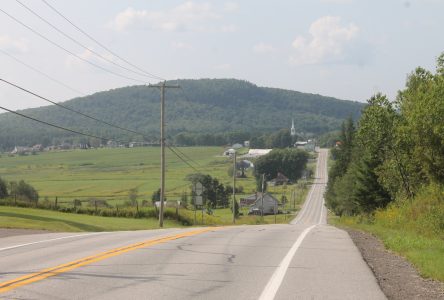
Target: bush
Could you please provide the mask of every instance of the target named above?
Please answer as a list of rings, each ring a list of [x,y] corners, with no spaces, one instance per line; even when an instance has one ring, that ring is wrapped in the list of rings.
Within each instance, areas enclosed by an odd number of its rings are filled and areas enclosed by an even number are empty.
[[[0,176],[0,199],[3,199],[7,197],[8,196],[7,183],[8,182],[4,181]]]
[[[19,200],[20,200],[38,203],[39,196],[36,190],[29,184],[22,180],[17,184],[16,184],[10,186],[14,186],[15,191],[11,191],[11,195],[12,194],[16,195]]]

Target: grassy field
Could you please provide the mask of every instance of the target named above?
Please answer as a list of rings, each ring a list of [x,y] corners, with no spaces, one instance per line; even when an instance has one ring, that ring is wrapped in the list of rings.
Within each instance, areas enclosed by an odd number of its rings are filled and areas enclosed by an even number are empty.
[[[68,199],[104,198],[108,200],[123,200],[127,198],[128,191],[133,188],[138,188],[141,200],[150,198],[153,192],[159,188],[160,166],[160,149],[148,147],[127,149],[123,148],[109,149],[83,150],[41,153],[37,155],[9,157],[3,154],[0,160],[0,176],[9,181],[22,179],[33,185],[39,192],[41,199],[47,197],[52,200],[57,196],[59,200]],[[199,171],[229,181],[227,171],[229,162],[227,158],[217,157],[223,152],[223,148],[215,147],[189,147],[180,150],[200,164]],[[182,192],[188,190],[189,183],[185,179],[185,175],[196,172],[167,150],[167,175],[166,188],[168,197],[178,198]]]
[[[73,199],[86,200],[92,198],[105,199],[116,210],[116,205],[128,200],[128,191],[136,187],[139,191],[139,203],[143,200],[150,201],[152,193],[158,189],[160,173],[159,148],[117,148],[113,149],[79,150],[41,153],[37,155],[11,157],[7,155],[0,156],[0,176],[8,181],[17,181],[22,179],[34,186],[40,194],[40,201],[52,203],[58,197],[58,205],[72,207]],[[142,229],[157,228],[157,220],[100,217],[27,209],[0,207],[0,227],[33,228],[62,231],[73,231],[84,230],[89,231]],[[281,209],[289,213],[276,216],[267,216],[262,220],[260,216],[248,216],[248,208],[241,208],[242,215],[236,220],[236,224],[286,223],[293,218],[305,198],[309,188],[310,181],[301,181],[296,184],[285,186],[269,187],[269,191],[279,200],[284,196],[289,200]],[[219,147],[185,147],[179,149],[197,163],[197,169],[202,173],[209,174],[225,184],[232,184],[232,179],[228,174],[228,170],[232,163],[231,159],[221,156],[223,149]],[[185,179],[187,175],[196,172],[168,151],[167,166],[166,193],[168,200],[179,200],[183,192],[190,194],[190,183]],[[232,225],[231,209],[215,209],[212,215],[204,214],[204,225]],[[256,184],[252,171],[248,171],[247,178],[237,178],[237,187],[243,187],[244,194],[236,194],[237,200],[254,192]],[[188,220],[194,220],[194,214],[192,210],[181,209],[180,213],[186,216]],[[202,224],[200,210],[197,214],[197,225]],[[291,194],[294,189],[296,197],[291,203]],[[307,168],[314,169],[315,163],[311,162]],[[66,219],[66,223],[61,222]]]
[[[159,228],[157,219],[142,219],[120,218],[94,216],[68,213],[64,213],[46,210],[28,208],[8,207],[2,206],[0,209],[0,228],[12,228],[35,229],[40,229],[52,231],[66,232],[89,231],[106,231],[135,230],[154,229]],[[179,223],[169,220],[165,220],[164,227],[182,227]]]

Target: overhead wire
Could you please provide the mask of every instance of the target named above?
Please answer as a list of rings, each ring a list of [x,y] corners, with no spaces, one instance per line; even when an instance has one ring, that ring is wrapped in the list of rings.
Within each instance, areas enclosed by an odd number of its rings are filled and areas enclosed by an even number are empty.
[[[27,93],[32,95],[45,101],[53,104],[67,110],[83,116],[85,117],[93,120],[107,125],[118,129],[132,133],[143,136],[145,139],[146,137],[143,133],[122,127],[108,122],[89,115],[56,102],[49,99],[33,92],[29,90],[18,85],[8,81],[2,78],[0,78],[0,82],[1,81],[9,85]]]
[[[50,4],[45,0],[40,0],[57,14],[70,24],[80,32],[94,42],[103,49],[107,51],[111,54],[127,64],[141,72],[142,72],[151,77],[154,78],[164,81],[165,79],[161,77],[147,71],[132,63],[128,60],[119,55],[115,52],[93,37],[84,30],[78,26],[53,6]]]
[[[125,131],[140,135],[147,138],[143,133],[122,127],[108,122],[89,115],[76,110],[70,108],[64,105],[58,103],[40,95],[20,86],[6,80],[0,77],[0,81],[5,83],[13,87],[43,100],[70,111],[88,118],[107,125]],[[114,139],[101,137],[67,128],[44,121],[39,120],[28,116],[8,109],[1,106],[0,108],[4,110],[23,117],[29,119],[60,129],[74,133],[80,134],[86,136],[96,138],[103,140],[110,140],[122,143],[121,141]],[[177,157],[187,165],[198,173],[198,170],[188,162],[186,158],[183,157],[174,150],[171,146],[167,145],[168,149]],[[128,142],[122,142],[127,144]]]
[[[27,6],[19,0],[15,0],[15,1],[35,16],[55,30],[79,46],[89,51],[98,57],[105,61],[125,70],[131,72],[140,76],[149,77],[153,79],[160,79],[159,77],[155,76],[148,75],[144,73],[139,72],[121,65],[110,59],[102,55],[96,51],[86,46],[80,42],[76,39],[72,37],[58,28],[50,22],[37,13],[29,7]]]
[[[127,76],[113,71],[100,65],[86,59],[78,55],[48,38],[39,32],[16,18],[1,8],[0,7],[0,12],[1,12],[17,23],[21,25],[40,37],[56,47],[68,53],[74,57],[91,65],[106,72],[125,79],[140,83],[146,84],[147,82],[142,80]]]
[[[16,115],[36,122],[52,127],[62,130],[77,134],[102,140],[108,140],[121,143],[127,143],[113,138],[104,137],[79,131],[58,125],[29,116],[7,108],[0,105],[0,109],[11,113]]]
[[[76,89],[51,76],[36,68],[19,59],[11,54],[7,52],[0,48],[0,52],[9,57],[17,62],[34,71],[45,77],[50,80],[72,91],[77,94],[81,95],[82,96],[86,96],[87,94]]]

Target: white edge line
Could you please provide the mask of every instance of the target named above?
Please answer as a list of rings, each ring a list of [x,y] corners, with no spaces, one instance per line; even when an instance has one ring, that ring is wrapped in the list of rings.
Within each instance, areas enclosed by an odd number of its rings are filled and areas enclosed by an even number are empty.
[[[51,239],[39,241],[28,243],[17,245],[12,246],[3,248],[0,248],[0,251],[3,251],[17,248],[31,245],[43,243],[48,242],[65,239],[78,237],[82,237],[94,235],[109,233],[110,232],[95,232],[97,233],[82,234],[67,236]]]
[[[261,295],[258,299],[261,300],[273,300],[284,278],[290,264],[296,252],[302,243],[307,234],[315,227],[317,226],[317,224],[309,227],[304,230],[298,238],[273,274],[266,286]]]

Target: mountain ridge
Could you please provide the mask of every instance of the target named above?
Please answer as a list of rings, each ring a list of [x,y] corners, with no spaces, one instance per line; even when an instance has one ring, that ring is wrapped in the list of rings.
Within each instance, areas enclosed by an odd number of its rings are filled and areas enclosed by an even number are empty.
[[[261,87],[244,80],[230,79],[181,79],[170,81],[170,83],[179,83],[183,89],[167,89],[166,94],[166,110],[167,130],[170,137],[182,132],[201,134],[212,134],[232,131],[254,133],[268,132],[289,127],[293,118],[298,132],[319,134],[338,129],[343,120],[351,115],[356,120],[365,104],[359,102],[277,88]],[[160,97],[158,89],[138,85],[119,88],[98,92],[88,96],[75,98],[63,102],[64,105],[116,125],[143,133],[154,139],[158,137],[160,117]],[[52,128],[7,113],[0,116],[0,147],[4,149],[15,145],[52,144],[65,140],[69,141],[80,140],[78,136]],[[75,114],[55,105],[22,110],[22,113],[47,122],[111,139],[120,139],[141,140],[140,136],[116,129]]]

